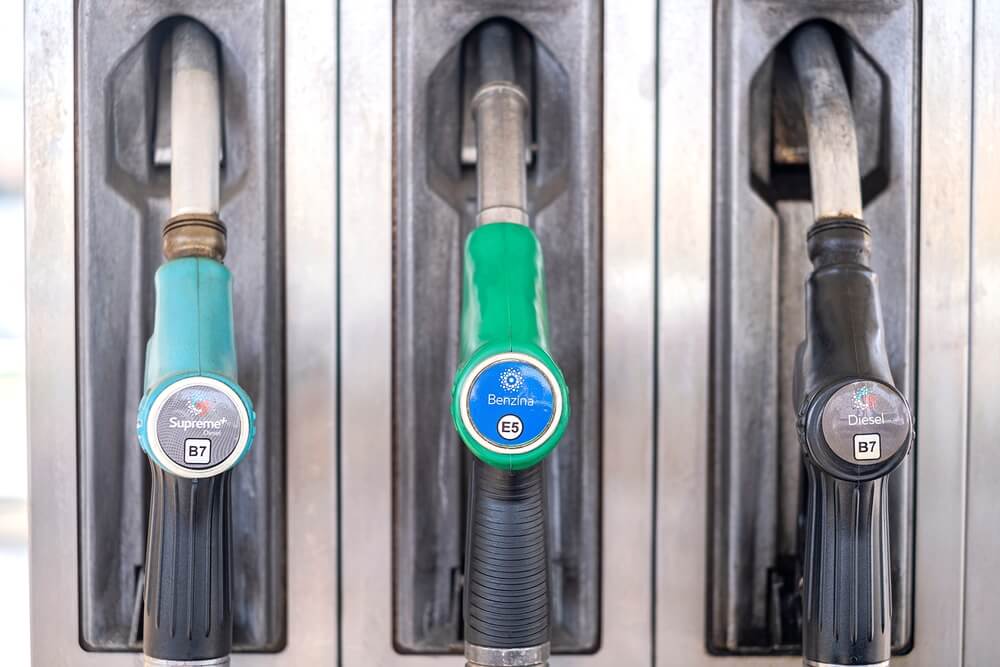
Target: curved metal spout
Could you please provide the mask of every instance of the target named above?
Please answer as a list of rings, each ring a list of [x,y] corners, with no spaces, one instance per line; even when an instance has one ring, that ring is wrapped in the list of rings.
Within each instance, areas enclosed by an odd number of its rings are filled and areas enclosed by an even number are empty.
[[[830,34],[823,26],[815,24],[808,24],[797,29],[790,37],[790,53],[801,91],[808,138],[810,175],[815,220],[852,218],[859,221],[863,219],[857,141],[850,97]]]
[[[171,217],[163,228],[163,255],[169,259],[193,256],[209,257],[221,262],[226,254],[226,230],[218,215],[219,208],[221,136],[221,99],[219,61],[215,39],[205,27],[193,20],[185,20],[173,29],[171,48]]]
[[[498,21],[482,27],[478,35],[481,64],[481,84],[471,102],[476,125],[478,194],[479,204],[478,225],[501,221],[528,225],[526,195],[525,138],[524,131],[529,104],[526,94],[514,81],[514,41],[511,27],[503,22]]]
[[[189,20],[177,25],[172,35],[171,133],[171,215],[194,214],[217,214],[219,209],[219,159],[221,147],[221,104],[218,55],[214,38],[206,28],[197,22]]]

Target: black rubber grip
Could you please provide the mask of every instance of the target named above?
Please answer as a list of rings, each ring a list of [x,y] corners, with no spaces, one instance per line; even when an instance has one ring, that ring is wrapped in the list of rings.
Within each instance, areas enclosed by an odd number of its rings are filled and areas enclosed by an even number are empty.
[[[143,650],[145,655],[166,660],[204,660],[229,655],[232,646],[231,569],[230,471],[208,478],[194,480],[176,477],[151,461],[152,479],[145,579]]]
[[[891,604],[886,482],[884,478],[863,482],[841,480],[820,471],[813,465],[807,464],[808,486],[803,599],[803,656],[811,661],[835,665],[876,664],[891,658]]]
[[[549,609],[542,463],[521,471],[504,471],[475,460],[471,486],[465,581],[465,642],[490,648],[521,648],[541,645],[549,641]]]

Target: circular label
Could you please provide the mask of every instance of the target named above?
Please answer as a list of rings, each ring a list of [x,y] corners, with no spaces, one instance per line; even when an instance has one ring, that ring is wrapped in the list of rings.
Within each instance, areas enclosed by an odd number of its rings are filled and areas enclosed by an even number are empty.
[[[550,371],[525,355],[511,355],[487,360],[473,377],[463,404],[471,429],[483,445],[495,451],[514,452],[540,445],[557,419],[557,412],[560,407],[554,379]]]
[[[201,477],[220,473],[235,463],[248,445],[249,418],[242,402],[231,388],[213,378],[195,377],[180,381],[162,391],[150,409],[148,440],[158,459],[167,470],[179,475],[189,477]]]
[[[843,386],[833,395],[824,408],[821,422],[823,434],[830,449],[840,458],[850,463],[863,466],[875,465],[892,457],[906,442],[911,430],[910,414],[905,402],[900,396],[882,383],[871,381],[857,381]]]

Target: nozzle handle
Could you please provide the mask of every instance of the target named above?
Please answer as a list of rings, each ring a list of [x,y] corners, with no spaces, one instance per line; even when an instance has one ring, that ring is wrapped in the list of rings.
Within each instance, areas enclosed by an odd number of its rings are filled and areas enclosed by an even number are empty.
[[[467,656],[470,665],[484,664],[473,659],[483,654],[482,648],[502,650],[538,647],[547,647],[549,640],[549,613],[542,463],[523,470],[502,470],[475,459],[471,482],[465,581],[465,641],[475,647]],[[518,662],[517,664],[544,664]]]
[[[887,665],[891,652],[891,607],[887,485],[884,478],[863,482],[845,481],[823,472],[814,465],[807,465],[808,486],[803,589],[803,654],[806,665]]]
[[[151,461],[151,495],[145,578],[143,650],[145,656],[156,660],[197,661],[225,658],[232,651],[231,569],[230,471],[204,479],[189,479],[173,475]]]
[[[870,234],[865,226],[849,220],[816,224],[809,240],[814,269],[806,284],[807,334],[800,352],[798,373],[799,429],[807,475],[803,597],[803,657],[806,665],[887,665],[891,655],[891,606],[887,496],[888,475],[902,462],[912,446],[913,426],[908,403],[895,386],[888,361],[876,275],[868,265]]]

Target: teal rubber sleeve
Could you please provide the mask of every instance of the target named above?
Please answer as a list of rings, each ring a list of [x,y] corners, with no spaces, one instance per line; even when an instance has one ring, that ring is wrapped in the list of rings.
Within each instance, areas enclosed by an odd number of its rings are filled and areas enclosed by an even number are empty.
[[[226,384],[240,397],[250,418],[249,450],[255,435],[255,415],[250,398],[237,382],[237,362],[233,318],[231,272],[222,264],[210,258],[188,257],[166,262],[157,269],[154,281],[156,293],[154,328],[146,347],[145,392],[139,406],[137,428],[141,448],[154,460],[158,462],[148,442],[146,428],[149,411],[158,394],[173,383],[186,377],[199,376],[214,378]]]
[[[191,257],[169,261],[158,269],[155,277],[156,297],[154,331],[147,345],[145,387],[147,391],[171,376],[187,373],[217,375],[235,380],[237,371],[231,288],[232,279],[229,270],[222,264],[212,259]]]

